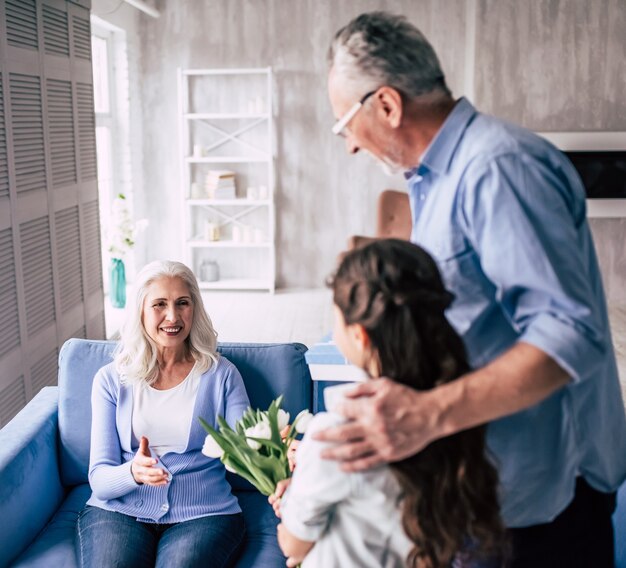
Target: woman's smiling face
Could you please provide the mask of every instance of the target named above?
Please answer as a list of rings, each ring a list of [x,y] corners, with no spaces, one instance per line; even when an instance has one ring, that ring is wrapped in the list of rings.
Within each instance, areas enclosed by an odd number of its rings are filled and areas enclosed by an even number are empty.
[[[183,348],[185,341],[189,335],[192,326],[194,309],[190,292],[186,283],[178,277],[163,277],[155,280],[148,286],[142,309],[142,322],[148,336],[155,342],[159,349],[174,349]]]

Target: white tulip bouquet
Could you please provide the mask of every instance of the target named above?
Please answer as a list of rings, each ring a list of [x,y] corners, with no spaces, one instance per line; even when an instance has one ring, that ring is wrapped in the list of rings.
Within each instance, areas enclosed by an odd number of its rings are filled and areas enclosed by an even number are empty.
[[[199,419],[202,425],[208,433],[202,452],[209,457],[221,459],[227,470],[236,473],[247,480],[266,496],[273,494],[279,481],[286,479],[291,475],[288,455],[289,449],[298,434],[304,433],[313,415],[306,409],[298,414],[293,423],[289,426],[290,414],[281,408],[282,395],[271,403],[267,411],[255,410],[249,407],[233,429],[227,423],[222,416],[218,416],[219,431],[210,426],[204,419]]]

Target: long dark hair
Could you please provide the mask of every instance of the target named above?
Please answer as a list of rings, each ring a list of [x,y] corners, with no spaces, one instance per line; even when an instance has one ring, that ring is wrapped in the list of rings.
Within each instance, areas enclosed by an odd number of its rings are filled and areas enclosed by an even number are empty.
[[[435,262],[423,249],[407,241],[388,239],[374,242],[346,254],[329,283],[334,293],[334,301],[343,314],[346,324],[360,323],[368,333],[380,374],[417,390],[427,390],[456,379],[470,370],[462,340],[447,321],[444,312],[454,297],[446,290]],[[414,544],[407,560],[408,567],[431,568],[448,567],[457,554],[472,556],[497,556],[503,549],[504,530],[499,513],[497,470],[487,457],[484,427],[475,427],[433,442],[418,454],[390,465],[402,488],[402,520],[404,530]]]

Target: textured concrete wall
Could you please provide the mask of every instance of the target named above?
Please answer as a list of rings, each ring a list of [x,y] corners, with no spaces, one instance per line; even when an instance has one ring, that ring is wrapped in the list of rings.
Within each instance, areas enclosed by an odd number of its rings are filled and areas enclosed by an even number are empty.
[[[279,286],[322,286],[349,234],[372,232],[375,218],[374,206],[378,192],[387,187],[403,187],[403,177],[390,178],[366,156],[348,157],[341,142],[329,132],[334,120],[326,95],[326,50],[335,31],[360,12],[373,9],[385,9],[406,14],[423,29],[440,52],[440,56],[455,91],[461,92],[464,80],[465,0],[423,2],[403,1],[267,0],[179,0],[158,3],[162,16],[157,20],[142,17],[143,59],[142,96],[144,119],[144,165],[146,214],[163,222],[151,224],[154,238],[148,257],[177,254],[176,240],[159,237],[165,229],[176,231],[178,169],[175,142],[177,131],[176,102],[176,67],[205,68],[272,66],[275,74],[276,168],[277,282]]]
[[[537,0],[529,3],[516,0],[175,0],[157,2],[161,18],[140,17],[141,52],[141,97],[144,135],[143,186],[137,188],[138,211],[152,219],[144,259],[179,255],[178,241],[167,236],[179,231],[178,159],[176,153],[177,119],[176,67],[237,67],[272,66],[276,75],[277,281],[279,286],[320,286],[349,234],[372,232],[376,196],[384,187],[403,187],[402,178],[387,178],[367,156],[347,157],[341,142],[328,132],[334,120],[326,96],[326,49],[334,32],[360,12],[379,8],[406,14],[426,35],[435,46],[455,95],[469,94],[481,109],[538,130],[626,130],[626,46],[626,3],[622,0]],[[626,263],[622,249],[626,230],[624,221],[607,219],[592,222],[611,300],[626,302]]]
[[[544,0],[529,2],[510,0],[477,0],[475,75],[475,100],[478,107],[485,111],[538,131],[626,131],[626,0]],[[626,219],[594,219],[590,222],[602,270],[607,296],[612,304],[626,304]]]

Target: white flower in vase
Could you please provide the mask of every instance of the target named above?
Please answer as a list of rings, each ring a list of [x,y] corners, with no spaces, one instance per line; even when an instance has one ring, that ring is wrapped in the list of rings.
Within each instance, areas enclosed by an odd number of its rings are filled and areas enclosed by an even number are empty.
[[[107,248],[112,258],[116,258],[123,259],[126,254],[133,248],[137,235],[147,227],[148,223],[147,219],[142,219],[134,222],[130,213],[125,195],[120,193],[114,200],[111,207],[110,228],[107,235]]]

